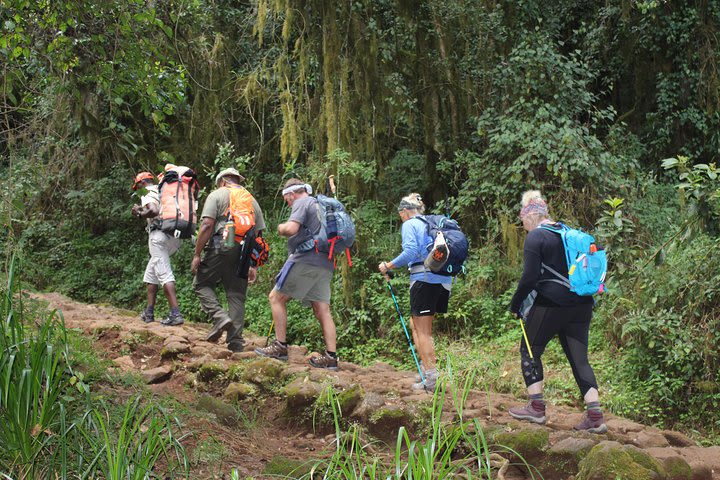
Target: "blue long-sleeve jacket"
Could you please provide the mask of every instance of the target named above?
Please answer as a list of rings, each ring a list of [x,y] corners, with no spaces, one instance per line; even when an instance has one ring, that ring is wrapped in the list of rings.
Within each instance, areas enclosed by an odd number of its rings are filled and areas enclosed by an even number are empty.
[[[403,250],[391,263],[397,268],[401,268],[407,265],[411,266],[418,265],[422,266],[425,259],[428,253],[428,248],[434,241],[427,232],[427,226],[422,220],[415,218],[411,218],[403,223],[401,231],[402,237],[402,244]],[[436,274],[429,271],[419,271],[410,275],[410,280],[413,281],[419,280],[427,283],[438,284],[451,284],[451,277]]]

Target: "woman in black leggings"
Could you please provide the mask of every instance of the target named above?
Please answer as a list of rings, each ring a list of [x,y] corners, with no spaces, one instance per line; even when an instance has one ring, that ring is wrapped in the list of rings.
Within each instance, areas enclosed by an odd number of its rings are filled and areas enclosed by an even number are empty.
[[[510,311],[525,320],[525,328],[534,358],[530,357],[525,342],[521,339],[521,368],[530,399],[525,407],[510,408],[509,413],[515,418],[541,424],[546,423],[545,404],[543,397],[543,370],[541,358],[546,346],[556,334],[559,338],[563,349],[570,363],[574,377],[586,404],[587,411],[582,422],[573,428],[594,433],[603,433],[607,430],[600,407],[596,378],[588,360],[588,337],[593,305],[592,297],[578,296],[557,280],[551,269],[566,277],[568,273],[564,247],[560,235],[541,227],[560,228],[548,215],[548,208],[539,191],[527,191],[523,196],[520,216],[524,229],[528,232],[524,246],[524,264],[523,273],[511,302]]]

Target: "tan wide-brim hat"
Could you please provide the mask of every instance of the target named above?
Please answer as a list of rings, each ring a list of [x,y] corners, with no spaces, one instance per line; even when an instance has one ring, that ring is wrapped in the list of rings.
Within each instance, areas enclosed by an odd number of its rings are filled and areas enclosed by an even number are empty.
[[[234,176],[238,178],[240,182],[245,182],[245,177],[240,174],[235,168],[227,168],[218,173],[215,179],[216,186],[218,185],[221,179],[225,176]]]

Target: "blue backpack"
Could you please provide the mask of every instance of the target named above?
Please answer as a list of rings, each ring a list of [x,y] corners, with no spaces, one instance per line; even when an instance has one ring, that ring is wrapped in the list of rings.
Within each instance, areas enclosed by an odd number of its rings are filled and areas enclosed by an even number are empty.
[[[604,291],[604,284],[607,268],[607,259],[605,250],[598,249],[593,236],[580,230],[572,228],[558,222],[561,227],[559,230],[545,225],[540,226],[544,229],[560,235],[565,251],[568,270],[568,278],[562,275],[553,269],[544,264],[541,266],[556,276],[560,280],[553,280],[564,285],[579,296],[590,296]]]
[[[350,249],[354,243],[356,234],[354,223],[341,202],[334,198],[319,194],[317,198],[317,212],[321,225],[319,233],[298,246],[296,251],[301,252],[314,250],[319,253],[327,253],[330,260],[337,254],[345,253],[347,257],[349,266],[353,266],[350,254]]]
[[[464,263],[468,255],[469,245],[467,238],[458,225],[457,221],[443,215],[419,215],[415,217],[426,223],[428,235],[434,240],[439,231],[443,233],[450,252],[448,259],[440,271],[435,271],[438,275],[454,276],[465,272]],[[433,246],[432,241],[427,248],[428,254]]]

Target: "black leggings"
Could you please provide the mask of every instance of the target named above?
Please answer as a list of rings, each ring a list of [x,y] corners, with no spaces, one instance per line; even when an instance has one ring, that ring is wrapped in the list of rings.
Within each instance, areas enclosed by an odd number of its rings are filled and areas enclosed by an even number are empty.
[[[533,306],[529,313],[525,327],[535,360],[535,366],[534,370],[524,339],[521,340],[521,368],[527,387],[544,379],[541,357],[549,341],[557,334],[565,354],[570,363],[574,377],[583,397],[590,388],[597,388],[596,378],[588,360],[588,339],[590,322],[592,317],[593,304],[583,304],[569,307],[559,307]]]

